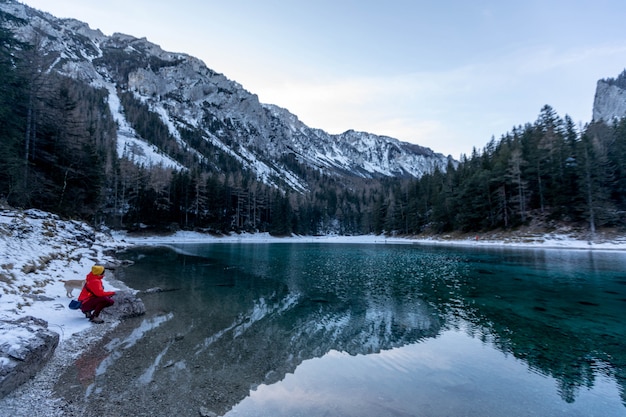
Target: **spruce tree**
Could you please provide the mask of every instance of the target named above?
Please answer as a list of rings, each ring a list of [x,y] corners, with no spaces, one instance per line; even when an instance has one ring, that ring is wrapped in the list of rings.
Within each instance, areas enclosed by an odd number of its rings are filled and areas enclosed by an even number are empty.
[[[25,81],[21,76],[18,69],[21,64],[16,57],[18,50],[23,49],[27,46],[17,40],[12,31],[8,28],[9,24],[23,24],[23,21],[0,10],[0,146],[0,198],[5,198],[10,203],[20,205],[20,198],[26,185],[23,177],[24,161],[22,157],[25,113]]]

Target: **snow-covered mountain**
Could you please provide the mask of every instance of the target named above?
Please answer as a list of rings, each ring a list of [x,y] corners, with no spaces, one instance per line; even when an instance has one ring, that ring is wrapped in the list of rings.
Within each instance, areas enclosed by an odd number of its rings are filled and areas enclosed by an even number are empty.
[[[598,81],[597,84],[593,108],[593,122],[603,121],[607,123],[611,123],[616,120],[626,117],[626,70],[615,79],[603,79]]]
[[[117,140],[118,154],[145,165],[159,164],[185,170],[179,154],[193,155],[196,160],[209,166],[216,164],[209,154],[224,154],[265,183],[304,192],[309,186],[302,170],[314,170],[324,175],[363,178],[398,177],[419,177],[437,167],[444,170],[452,159],[429,149],[388,137],[350,130],[338,135],[332,135],[322,130],[308,127],[289,111],[274,105],[260,103],[257,96],[245,90],[241,85],[210,69],[201,60],[183,53],[167,52],[147,40],[117,33],[109,37],[81,22],[71,19],[60,19],[11,0],[0,6],[4,10],[25,20],[27,25],[14,27],[20,38],[31,42],[37,39],[44,53],[55,58],[47,70],[52,70],[107,90],[109,108],[118,125]],[[142,137],[133,127],[121,96],[129,93],[158,118],[176,144],[176,154],[157,146],[152,137]]]

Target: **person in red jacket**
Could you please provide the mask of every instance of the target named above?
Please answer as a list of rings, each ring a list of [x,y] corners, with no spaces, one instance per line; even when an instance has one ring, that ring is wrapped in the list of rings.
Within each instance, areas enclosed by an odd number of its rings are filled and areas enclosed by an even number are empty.
[[[81,310],[90,321],[97,323],[103,323],[103,320],[99,316],[100,312],[105,308],[114,305],[114,300],[109,297],[115,295],[115,291],[104,291],[102,280],[106,269],[100,265],[94,265],[91,270],[91,271],[86,277],[86,282],[77,300],[81,301]]]

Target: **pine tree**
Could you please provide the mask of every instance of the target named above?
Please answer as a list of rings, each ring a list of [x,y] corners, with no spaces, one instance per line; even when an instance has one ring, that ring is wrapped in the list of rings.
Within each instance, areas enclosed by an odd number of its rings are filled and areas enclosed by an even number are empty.
[[[283,196],[278,192],[275,193],[273,198],[270,227],[269,233],[275,236],[287,236],[291,234],[293,230],[292,227],[292,210],[289,201],[289,196]]]
[[[17,51],[26,47],[23,43],[19,42],[8,28],[8,24],[23,24],[23,21],[0,10],[0,146],[0,198],[5,198],[10,202],[20,204],[19,200],[26,186],[23,176],[22,144],[26,102],[25,97],[25,81],[21,76],[18,69],[21,64],[15,55]]]
[[[611,133],[611,148],[608,154],[610,162],[614,168],[614,183],[611,192],[611,198],[622,213],[626,212],[626,118],[622,118],[614,127]],[[626,71],[621,74],[626,78]]]
[[[507,175],[514,189],[514,191],[511,199],[511,203],[517,206],[517,213],[521,223],[525,223],[527,215],[527,204],[528,182],[523,177],[523,168],[526,164],[526,162],[523,158],[521,149],[517,147],[511,151],[508,167]]]

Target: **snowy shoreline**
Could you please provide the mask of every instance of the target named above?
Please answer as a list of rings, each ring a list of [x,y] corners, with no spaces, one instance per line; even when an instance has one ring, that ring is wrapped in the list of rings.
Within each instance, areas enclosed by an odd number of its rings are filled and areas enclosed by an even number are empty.
[[[180,231],[167,236],[149,235],[142,236],[130,234],[126,232],[113,232],[112,236],[115,241],[128,245],[135,246],[150,245],[150,246],[187,243],[297,243],[341,243],[364,244],[404,244],[427,245],[480,247],[498,247],[528,249],[565,249],[588,250],[611,250],[626,251],[626,236],[614,240],[593,242],[574,238],[564,234],[550,234],[512,238],[512,237],[496,239],[477,235],[465,238],[454,238],[446,236],[434,237],[392,237],[377,235],[339,236],[341,235],[274,237],[267,233],[258,233],[254,234],[244,233],[217,237],[197,232]]]
[[[0,211],[0,295],[0,320],[15,320],[28,315],[48,321],[49,329],[60,334],[60,340],[52,358],[36,376],[0,400],[0,409],[10,411],[12,416],[56,416],[67,415],[68,410],[59,399],[52,398],[52,390],[59,374],[86,350],[117,325],[114,321],[101,326],[94,326],[78,312],[67,309],[69,299],[62,280],[82,280],[94,263],[120,265],[115,258],[116,251],[135,246],[154,246],[185,243],[202,244],[236,243],[247,244],[270,243],[340,243],[363,244],[400,244],[505,248],[612,251],[626,251],[626,237],[602,242],[589,242],[558,234],[497,239],[478,236],[455,239],[451,237],[429,238],[390,237],[370,235],[364,236],[313,236],[273,237],[267,233],[239,234],[217,237],[196,232],[179,231],[168,236],[147,235],[143,236],[120,232],[102,233],[81,222],[61,220],[58,216],[36,210],[5,210]],[[20,335],[4,332],[0,346],[9,348],[21,344]],[[109,270],[104,278],[105,288],[114,290],[127,289],[123,282],[116,281]],[[74,290],[72,295],[76,299],[78,291]]]

